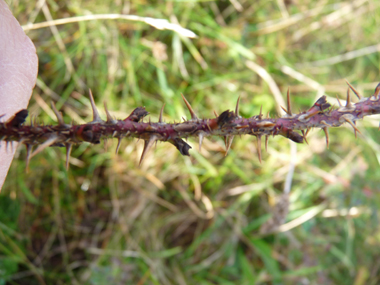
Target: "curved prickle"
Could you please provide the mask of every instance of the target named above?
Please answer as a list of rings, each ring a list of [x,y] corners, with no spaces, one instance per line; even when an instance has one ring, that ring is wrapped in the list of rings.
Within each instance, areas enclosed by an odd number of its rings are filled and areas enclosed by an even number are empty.
[[[158,141],[168,142],[174,145],[182,155],[189,155],[190,146],[182,138],[198,137],[200,150],[204,138],[208,136],[216,136],[223,137],[226,145],[226,155],[230,148],[235,135],[251,135],[257,137],[257,154],[261,163],[261,138],[265,135],[265,149],[267,150],[269,136],[281,135],[297,143],[307,142],[306,138],[310,128],[320,128],[325,132],[327,148],[329,144],[328,128],[333,127],[338,127],[344,123],[350,124],[356,133],[360,132],[354,123],[363,117],[380,113],[380,83],[376,88],[373,95],[367,98],[363,98],[356,89],[347,82],[348,86],[346,105],[339,104],[338,108],[333,108],[327,101],[325,95],[318,99],[308,111],[297,114],[292,112],[290,101],[290,91],[287,92],[287,109],[283,108],[286,113],[282,118],[263,118],[262,109],[258,115],[243,119],[239,114],[240,96],[238,100],[234,111],[227,110],[211,119],[199,119],[186,99],[181,95],[190,113],[192,119],[181,123],[163,123],[163,106],[160,113],[158,122],[143,122],[143,118],[149,114],[144,107],[138,107],[124,120],[114,120],[105,105],[105,110],[107,117],[106,121],[101,120],[90,90],[90,100],[93,113],[93,120],[87,124],[77,125],[68,125],[64,123],[61,113],[51,104],[58,121],[58,125],[23,125],[28,114],[28,110],[20,110],[9,120],[0,124],[0,139],[7,142],[17,141],[27,146],[27,166],[31,157],[32,157],[47,147],[52,146],[66,146],[66,168],[68,168],[72,146],[85,142],[97,144],[103,139],[112,138],[119,139],[116,149],[118,153],[121,141],[125,137],[132,137],[144,140],[144,149],[140,160],[141,164],[148,150]],[[352,90],[360,100],[356,103],[351,102],[350,90]],[[36,150],[32,153],[32,146],[37,146]]]

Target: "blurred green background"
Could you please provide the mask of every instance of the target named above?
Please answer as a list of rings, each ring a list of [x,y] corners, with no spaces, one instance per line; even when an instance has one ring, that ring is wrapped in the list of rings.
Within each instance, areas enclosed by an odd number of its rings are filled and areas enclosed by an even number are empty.
[[[380,204],[380,136],[378,129],[379,115],[357,123],[362,133],[357,140],[350,125],[330,130],[330,148],[326,148],[324,133],[314,129],[308,137],[309,144],[293,146],[283,137],[270,138],[267,153],[263,151],[263,163],[258,163],[255,137],[236,137],[227,157],[222,138],[207,138],[200,153],[196,139],[189,139],[191,157],[182,157],[171,144],[161,143],[148,153],[142,167],[137,167],[144,142],[130,139],[123,140],[119,154],[115,156],[116,140],[96,145],[83,144],[73,149],[70,170],[65,172],[65,149],[49,148],[32,159],[29,174],[25,170],[25,149],[19,148],[0,196],[0,284],[356,284],[380,284],[380,234],[378,209]],[[351,1],[315,0],[146,1],[108,0],[27,1],[7,0],[12,11],[36,46],[39,59],[39,77],[29,107],[30,115],[47,124],[56,123],[49,102],[54,101],[64,114],[66,122],[82,123],[91,120],[88,93],[90,87],[103,116],[103,100],[116,118],[124,118],[136,107],[145,105],[153,122],[157,120],[161,107],[165,103],[165,122],[173,122],[189,116],[180,94],[185,94],[199,117],[213,117],[214,110],[218,113],[235,107],[237,99],[241,95],[241,115],[247,117],[258,115],[260,108],[274,116],[289,86],[291,91],[293,110],[306,110],[321,95],[326,94],[331,105],[336,103],[335,95],[344,100],[347,80],[366,96],[371,95],[379,80],[380,2],[375,0],[355,0]],[[165,19],[195,33],[197,38],[188,38],[184,30],[156,29],[157,19]],[[37,24],[53,19],[64,19],[62,25],[41,28]],[[110,18],[110,14],[135,15],[141,17],[136,21]],[[101,20],[68,19],[77,16],[91,16],[103,14]],[[276,221],[272,232],[265,230],[271,221]]]

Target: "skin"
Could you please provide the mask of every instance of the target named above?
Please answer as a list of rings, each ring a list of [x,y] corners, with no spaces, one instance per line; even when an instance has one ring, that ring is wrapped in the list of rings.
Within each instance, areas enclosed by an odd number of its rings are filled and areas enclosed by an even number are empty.
[[[4,121],[13,116],[18,111],[27,107],[30,98],[37,79],[38,63],[38,59],[35,47],[32,42],[27,36],[16,19],[12,14],[4,0],[0,0],[0,93],[0,115],[6,115],[0,119]],[[13,148],[9,147],[7,151],[4,141],[0,145],[0,192],[3,185],[13,158],[16,147],[16,142]]]

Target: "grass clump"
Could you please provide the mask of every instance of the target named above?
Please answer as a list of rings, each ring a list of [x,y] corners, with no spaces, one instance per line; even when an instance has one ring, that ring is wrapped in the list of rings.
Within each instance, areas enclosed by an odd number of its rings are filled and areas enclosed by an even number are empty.
[[[328,284],[379,284],[379,231],[377,209],[379,205],[379,147],[378,118],[368,118],[358,126],[363,134],[356,140],[351,128],[331,129],[330,148],[326,150],[323,132],[311,132],[308,138],[309,145],[291,146],[285,138],[272,139],[260,166],[253,138],[235,138],[228,156],[224,157],[224,141],[206,139],[199,154],[197,142],[189,141],[193,148],[190,158],[182,157],[171,145],[159,144],[155,151],[148,153],[141,168],[137,166],[143,142],[123,141],[119,155],[114,154],[116,143],[106,142],[108,148],[84,144],[73,150],[70,172],[65,172],[64,152],[52,147],[33,158],[30,165],[31,173],[26,175],[23,149],[13,164],[0,196],[0,284]],[[209,117],[213,110],[219,113],[234,106],[241,95],[241,116],[257,116],[262,104],[264,113],[276,114],[281,102],[274,90],[279,89],[284,99],[288,86],[291,90],[294,110],[309,108],[320,95],[327,94],[330,104],[337,93],[343,99],[346,91],[345,78],[368,96],[379,81],[379,55],[373,47],[378,40],[379,3],[373,0],[348,2],[330,1],[227,1],[156,2],[90,1],[69,1],[55,3],[49,0],[41,10],[31,2],[11,2],[10,7],[21,24],[45,22],[47,18],[60,19],[85,15],[122,14],[168,20],[194,32],[198,38],[190,38],[168,29],[160,30],[144,22],[113,19],[74,22],[57,26],[57,33],[47,27],[26,31],[37,47],[40,64],[38,82],[30,104],[31,113],[47,123],[53,120],[44,112],[40,102],[54,100],[66,116],[80,123],[91,119],[87,91],[91,87],[98,105],[105,101],[114,116],[124,118],[135,107],[144,105],[155,122],[165,102],[165,121],[173,121],[188,116],[180,94],[184,93],[199,116]],[[272,221],[275,233],[263,232],[262,226]]]

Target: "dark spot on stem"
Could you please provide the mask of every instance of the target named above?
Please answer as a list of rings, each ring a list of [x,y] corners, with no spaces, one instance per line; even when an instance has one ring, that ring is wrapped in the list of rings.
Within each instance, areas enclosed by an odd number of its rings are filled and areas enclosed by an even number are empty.
[[[134,122],[138,122],[150,113],[145,110],[145,107],[139,107],[135,109],[132,112],[124,121],[129,120]]]
[[[100,142],[101,133],[97,133],[92,130],[92,126],[90,125],[86,125],[88,126],[85,126],[82,132],[82,137],[84,141],[89,142],[95,144],[99,144]]]
[[[11,127],[16,128],[20,127],[25,121],[25,120],[28,115],[28,111],[25,109],[23,109],[21,110],[15,114],[13,118],[9,120],[6,124],[7,127]]]
[[[221,128],[225,125],[228,124],[236,118],[235,113],[232,111],[226,110],[218,116],[217,121],[218,126]]]
[[[190,148],[191,150],[191,146],[186,143],[186,142],[179,138],[175,138],[177,139],[169,140],[170,144],[171,143],[179,150],[182,155],[190,156],[189,151]]]

